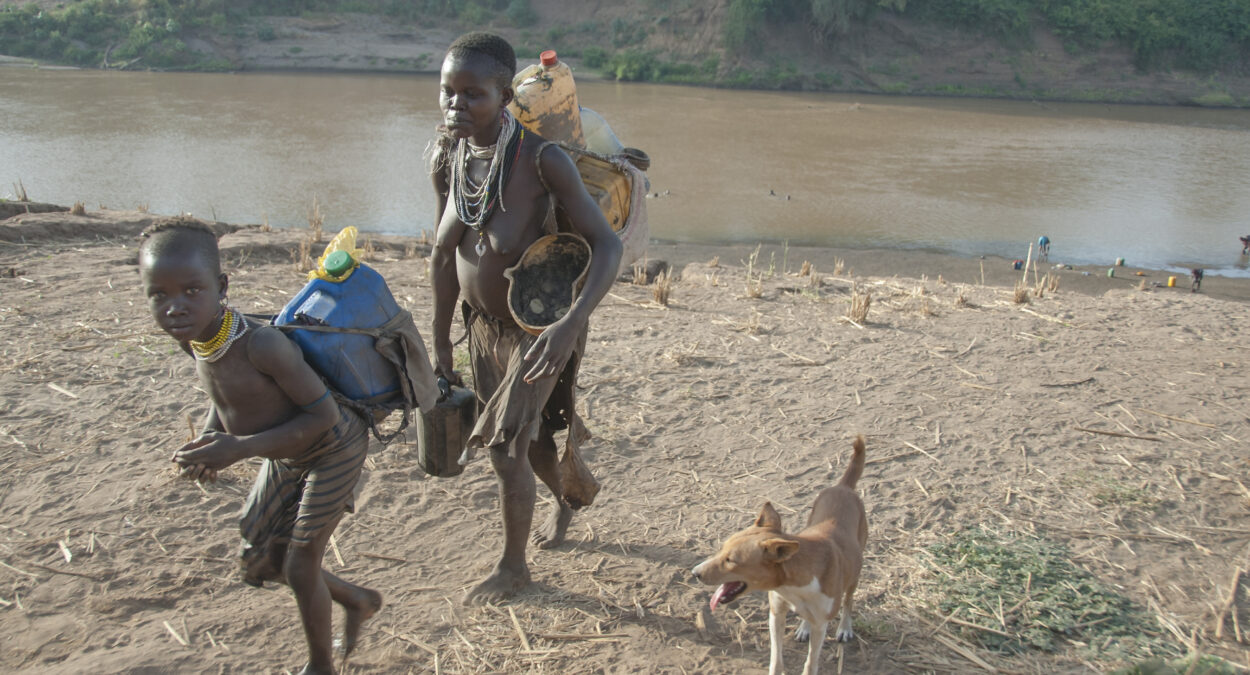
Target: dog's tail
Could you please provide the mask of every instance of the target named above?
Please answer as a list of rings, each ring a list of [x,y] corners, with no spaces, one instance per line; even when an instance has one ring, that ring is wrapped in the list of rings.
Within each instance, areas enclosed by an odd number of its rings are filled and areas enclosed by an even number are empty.
[[[859,434],[853,443],[853,454],[851,461],[844,474],[840,482],[841,485],[854,489],[863,472],[865,464],[865,442],[863,436]]]

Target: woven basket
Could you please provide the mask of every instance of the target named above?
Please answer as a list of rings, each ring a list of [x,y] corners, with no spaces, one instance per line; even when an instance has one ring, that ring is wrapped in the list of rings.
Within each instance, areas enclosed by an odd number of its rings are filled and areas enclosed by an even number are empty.
[[[591,249],[582,237],[571,233],[558,233],[541,237],[524,252],[517,264],[505,271],[504,276],[509,280],[508,303],[510,312],[519,325],[530,334],[537,335],[565,315],[580,292],[590,263]]]

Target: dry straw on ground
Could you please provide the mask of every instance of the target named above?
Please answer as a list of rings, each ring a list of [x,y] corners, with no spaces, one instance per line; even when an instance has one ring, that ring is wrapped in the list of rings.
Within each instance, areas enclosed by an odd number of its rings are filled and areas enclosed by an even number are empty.
[[[793,275],[762,278],[763,300],[741,302],[738,267],[721,268],[729,284],[679,283],[681,302],[661,311],[648,288],[620,283],[596,310],[579,376],[578,406],[593,436],[582,453],[606,488],[594,506],[578,512],[563,546],[528,551],[534,585],[500,607],[463,608],[462,593],[487,574],[500,542],[494,474],[483,457],[454,479],[426,478],[415,465],[415,441],[370,450],[354,513],[342,519],[324,565],[331,572],[383,591],[386,601],[343,673],[765,673],[769,650],[767,600],[762,593],[710,614],[706,609],[711,590],[690,581],[689,566],[747,524],[768,499],[781,511],[788,531],[802,528],[816,495],[841,475],[855,433],[868,435],[868,463],[858,488],[868,510],[869,542],[853,615],[856,640],[827,641],[822,672],[963,674],[1109,673],[1143,663],[1109,628],[1128,616],[1140,621],[1132,648],[1159,649],[1159,659],[1188,651],[1248,663],[1250,580],[1244,371],[1250,316],[1243,303],[1172,289],[1133,293],[1131,284],[1111,279],[1108,296],[1051,291],[1026,307],[1011,302],[1016,273],[1001,287],[977,283],[976,261],[945,287],[907,277],[828,278],[824,287],[798,293]],[[132,238],[75,223],[64,239],[0,244],[0,322],[11,339],[0,349],[0,400],[13,403],[9,417],[0,416],[0,461],[10,495],[0,504],[0,671],[43,672],[294,672],[305,654],[294,601],[285,589],[254,590],[236,580],[237,514],[256,464],[239,463],[202,489],[173,476],[167,458],[206,409],[193,362],[153,325],[135,285]],[[285,252],[295,249],[308,232],[249,228],[222,237],[232,302],[245,311],[275,312],[305,284]],[[378,269],[419,327],[432,324],[431,292],[422,264],[391,257],[378,236]],[[870,325],[842,319],[852,294],[874,299]],[[1110,617],[1095,612],[1124,607],[1089,589],[1092,577],[1137,609]],[[1205,657],[1140,672],[1204,673]],[[958,533],[980,527],[994,536],[969,548]],[[794,672],[805,651],[789,637],[782,644]],[[1029,563],[1062,546],[1064,568]],[[1038,555],[1012,565],[992,564],[1034,546]],[[918,314],[917,302],[953,309],[935,318]],[[465,345],[454,359],[467,372]]]

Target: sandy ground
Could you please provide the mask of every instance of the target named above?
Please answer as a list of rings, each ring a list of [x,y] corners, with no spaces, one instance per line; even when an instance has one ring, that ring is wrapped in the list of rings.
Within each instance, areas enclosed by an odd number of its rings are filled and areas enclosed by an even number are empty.
[[[493,476],[483,460],[453,479],[429,479],[417,468],[411,443],[373,448],[354,514],[342,522],[326,560],[330,570],[383,591],[387,604],[366,628],[348,673],[764,673],[768,656],[765,600],[756,594],[707,616],[710,589],[694,585],[688,570],[771,499],[794,530],[817,492],[840,476],[855,433],[867,436],[869,463],[860,485],[871,534],[851,644],[825,647],[827,673],[1096,672],[1115,665],[1084,656],[1072,637],[1059,652],[994,653],[931,606],[936,572],[921,563],[920,550],[970,526],[1040,536],[1069,547],[1071,560],[1160,619],[1166,640],[1250,667],[1248,579],[1225,612],[1233,572],[1250,564],[1246,396],[1250,391],[1246,281],[1226,280],[1224,297],[1064,272],[1057,287],[1018,305],[1007,280],[990,270],[982,286],[978,261],[916,261],[896,252],[824,253],[844,260],[842,273],[816,260],[817,278],[797,275],[806,252],[758,260],[764,279],[748,286],[744,249],[725,249],[716,267],[701,249],[655,246],[652,255],[684,263],[664,307],[649,287],[618,282],[595,315],[582,377],[581,409],[594,436],[585,455],[605,485],[596,504],[579,513],[563,548],[530,552],[535,585],[509,605],[466,609],[459,597],[487,571],[500,543]],[[189,360],[152,324],[139,289],[134,236],[153,216],[130,212],[19,215],[0,224],[0,403],[0,671],[36,673],[296,672],[303,659],[294,601],[284,589],[252,590],[235,576],[236,514],[255,469],[238,465],[205,490],[175,477],[167,458],[206,406]],[[303,285],[293,255],[306,232],[241,229],[221,239],[233,303],[249,312],[274,312]],[[408,239],[377,239],[371,261],[424,328],[432,308],[424,244]],[[853,286],[873,299],[866,322],[846,321]],[[1143,499],[1123,503],[1098,496],[1108,484],[1134,490]],[[788,669],[797,673],[803,652],[787,639]]]

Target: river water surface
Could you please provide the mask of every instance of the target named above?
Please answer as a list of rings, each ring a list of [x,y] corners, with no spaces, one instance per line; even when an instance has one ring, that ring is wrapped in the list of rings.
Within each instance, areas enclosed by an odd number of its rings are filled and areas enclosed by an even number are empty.
[[[1131,265],[1158,267],[1201,265],[1218,274],[1250,276],[1237,237],[1250,234],[1250,111],[739,91],[585,81],[578,82],[581,104],[603,113],[625,144],[645,149],[653,159],[648,210],[653,237],[670,241],[708,243],[765,241],[856,248],[893,247],[929,249],[963,255],[1025,256],[1030,241],[1045,233],[1052,241],[1051,261],[1102,265],[1122,256]],[[231,222],[303,227],[315,196],[331,231],[350,224],[368,231],[409,234],[432,228],[434,203],[421,156],[439,120],[435,75],[141,73],[0,67],[0,196],[10,196],[19,179],[33,200],[115,208],[145,207],[156,213],[184,212]]]

